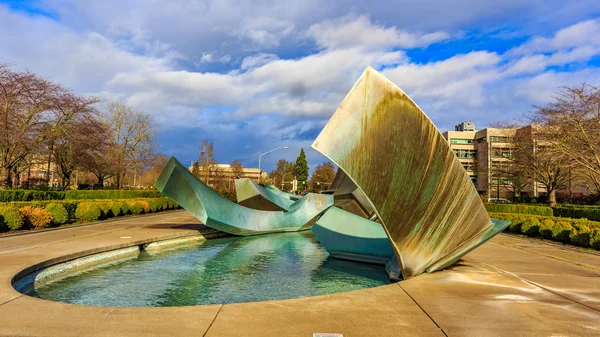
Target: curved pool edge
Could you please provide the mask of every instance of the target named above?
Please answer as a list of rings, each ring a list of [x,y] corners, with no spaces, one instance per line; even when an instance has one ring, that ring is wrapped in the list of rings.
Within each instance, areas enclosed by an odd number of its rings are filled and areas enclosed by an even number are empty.
[[[29,267],[16,274],[11,281],[13,288],[22,294],[27,295],[37,287],[43,285],[58,281],[68,277],[77,275],[81,273],[105,266],[126,261],[132,259],[137,258],[143,250],[151,254],[157,254],[179,248],[200,244],[208,239],[202,234],[192,234],[187,236],[172,237],[134,244],[123,247],[105,247],[99,252],[94,250],[81,252],[71,256],[64,256],[51,261],[49,260]],[[213,236],[213,238],[226,236],[225,232],[224,235]]]
[[[475,252],[483,250],[484,254],[475,254],[476,260],[469,256],[458,264],[444,271],[423,275],[400,283],[341,293],[303,298],[219,305],[203,305],[184,307],[160,307],[130,308],[85,306],[44,300],[20,294],[12,286],[10,281],[20,271],[42,262],[57,261],[63,256],[72,256],[84,251],[97,251],[109,247],[130,246],[138,242],[180,237],[197,234],[200,224],[188,215],[174,221],[175,215],[157,215],[138,225],[127,220],[105,228],[100,224],[79,229],[70,234],[55,232],[49,237],[41,234],[18,238],[18,242],[5,243],[0,249],[0,335],[71,336],[199,336],[280,336],[285,326],[285,336],[311,336],[313,332],[336,332],[351,336],[397,336],[399,331],[407,335],[443,336],[440,326],[458,332],[476,328],[481,334],[511,335],[510,327],[518,327],[527,332],[565,332],[573,326],[590,325],[599,317],[589,310],[582,315],[583,308],[578,308],[575,312],[568,310],[570,302],[559,296],[544,292],[538,287],[505,273],[501,273],[477,261],[485,254],[500,248],[500,244],[484,245]],[[533,298],[528,304],[492,299],[506,294]],[[544,309],[547,316],[529,320],[524,327],[521,315]],[[492,319],[503,324],[481,325]],[[476,310],[480,315],[469,315]],[[119,239],[130,235],[132,239]],[[457,315],[463,318],[456,322]],[[425,309],[433,318],[427,316]]]

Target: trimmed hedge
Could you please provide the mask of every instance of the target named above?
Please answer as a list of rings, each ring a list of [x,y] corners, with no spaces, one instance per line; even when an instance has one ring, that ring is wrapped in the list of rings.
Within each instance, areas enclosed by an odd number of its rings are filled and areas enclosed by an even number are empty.
[[[490,213],[490,217],[512,221],[508,229],[512,232],[523,234],[534,237],[540,236],[557,241],[584,247],[589,247],[600,250],[600,222],[591,221],[587,219],[578,219],[547,216],[542,216],[508,213]]]
[[[77,200],[100,199],[125,199],[148,198],[159,198],[163,196],[159,191],[153,190],[71,190],[66,192],[65,199],[70,200]]]
[[[109,200],[67,200],[16,202],[0,204],[0,231],[13,230],[20,229],[25,223],[31,227],[40,228],[49,226],[50,225],[37,218],[34,220],[30,214],[34,209],[38,209],[33,216],[45,219],[50,218],[52,225],[59,225],[67,223],[69,219],[77,220],[81,222],[87,222],[109,218],[114,216],[118,216],[130,214],[140,214],[149,213],[178,208],[179,206],[170,199],[165,197],[159,198],[137,199]],[[18,210],[23,208],[27,216],[25,216]]]
[[[0,207],[0,229],[7,230],[16,230],[21,228],[24,224],[24,217],[17,207],[10,205],[4,205]]]
[[[23,215],[25,220],[25,224],[26,224],[31,228],[40,229],[50,227],[52,220],[52,215],[47,211],[39,207],[25,206],[19,210]]]
[[[22,190],[0,190],[0,202],[26,201],[43,200],[62,200],[65,196],[65,192],[53,191]]]
[[[52,224],[55,225],[61,225],[67,223],[69,219],[69,215],[67,210],[66,209],[63,204],[52,202],[54,203],[49,203],[45,208],[46,211],[49,212],[52,217]]]
[[[600,221],[600,207],[588,206],[562,205],[556,207],[554,211],[554,216],[566,217],[573,218],[584,218],[595,221]]]
[[[102,210],[98,203],[92,202],[82,202],[77,206],[76,213],[76,218],[84,222],[89,222],[93,221],[98,220],[102,217]]]
[[[129,207],[130,212],[133,214],[142,214],[144,211],[144,209],[142,205],[137,201],[128,201],[127,203]]]
[[[488,203],[484,204],[488,212],[501,213],[510,213],[527,214],[543,216],[554,216],[552,208],[545,206],[534,206],[518,204],[510,204]]]

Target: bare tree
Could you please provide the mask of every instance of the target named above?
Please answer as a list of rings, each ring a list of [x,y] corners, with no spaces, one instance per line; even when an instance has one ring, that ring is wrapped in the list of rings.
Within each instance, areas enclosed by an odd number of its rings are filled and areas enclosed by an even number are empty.
[[[556,150],[552,145],[551,140],[548,136],[547,131],[548,127],[532,125],[519,130],[514,137],[512,158],[511,164],[514,170],[520,172],[531,181],[539,183],[545,187],[548,197],[548,204],[552,207],[556,207],[556,191],[566,186],[569,178],[569,168],[571,164],[569,158]]]
[[[114,159],[114,171],[116,179],[116,184],[118,188],[122,188],[123,177],[136,161],[148,156],[152,155],[154,150],[152,142],[155,132],[151,116],[141,111],[135,111],[123,101],[113,101],[108,103],[107,109],[103,117],[103,120],[107,127],[109,134],[110,146],[109,153]]]
[[[95,155],[97,150],[105,141],[103,132],[97,132],[104,127],[99,121],[91,117],[71,124],[67,127],[61,128],[59,132],[55,135],[52,153],[57,171],[62,180],[62,186],[64,190],[68,189],[71,184],[71,176],[75,170],[86,168],[84,159],[89,156],[91,157]]]
[[[243,170],[244,168],[242,164],[239,160],[235,159],[234,158],[230,165],[233,177],[235,178],[240,177],[240,179],[243,175]]]
[[[156,180],[162,171],[165,167],[168,161],[168,157],[163,154],[155,154],[151,156],[151,159],[149,165],[143,169],[140,174],[140,184],[144,186],[153,186]]]
[[[284,159],[280,159],[277,163],[275,169],[268,174],[268,176],[276,187],[283,183],[282,182],[283,177],[285,174],[294,173],[295,164]]]
[[[335,167],[332,163],[328,161],[323,163],[316,166],[314,171],[310,179],[309,184],[309,188],[313,191],[317,191],[326,189],[330,186],[333,181],[335,177]]]
[[[555,154],[559,154],[571,163],[576,164],[578,170],[582,171],[589,179],[590,185],[600,192],[600,88],[584,83],[578,86],[561,87],[550,103],[544,106],[536,106],[534,110],[529,116],[532,123],[544,126],[544,133],[547,144],[551,146]]]
[[[10,188],[12,187],[11,173],[32,151],[40,146],[47,138],[47,133],[50,129],[46,125],[51,118],[49,113],[52,97],[60,88],[56,85],[29,72],[14,72],[5,65],[0,65],[0,164],[5,173],[4,186]]]
[[[198,160],[200,179],[204,181],[207,185],[211,185],[211,173],[214,177],[215,174],[214,169],[216,165],[216,161],[214,157],[214,143],[206,140],[203,140],[200,147],[200,155]]]
[[[0,65],[0,164],[6,175],[4,181],[5,187],[12,187],[11,173],[18,173],[18,168],[25,161],[27,156],[46,146],[49,168],[55,136],[61,129],[77,120],[80,115],[89,113],[92,105],[96,103],[97,99],[78,96],[54,83],[29,72],[14,72],[4,65]]]

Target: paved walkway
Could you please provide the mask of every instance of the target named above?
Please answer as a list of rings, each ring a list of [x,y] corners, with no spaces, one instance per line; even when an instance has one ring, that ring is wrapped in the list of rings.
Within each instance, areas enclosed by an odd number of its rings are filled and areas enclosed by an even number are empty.
[[[533,240],[501,235],[474,251],[453,267],[443,271],[424,275],[399,283],[363,290],[309,298],[251,303],[165,308],[130,308],[90,307],[47,301],[22,295],[10,286],[14,275],[33,265],[49,265],[92,253],[164,239],[195,235],[206,229],[184,210],[143,217],[133,217],[107,223],[18,236],[0,237],[0,336],[262,336],[312,336],[313,332],[343,333],[345,337],[362,336],[600,336],[600,256]]]

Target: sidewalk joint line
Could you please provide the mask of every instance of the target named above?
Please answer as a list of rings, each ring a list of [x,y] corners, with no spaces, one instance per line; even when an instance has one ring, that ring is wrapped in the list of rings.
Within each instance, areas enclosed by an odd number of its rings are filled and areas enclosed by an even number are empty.
[[[21,294],[20,295],[5,302],[1,303],[0,302],[0,306],[2,306],[11,302],[20,298],[24,296],[25,295]]]
[[[224,306],[224,304],[222,304],[218,311],[206,330],[202,336],[203,337],[205,337],[216,320],[217,318]]]
[[[595,311],[600,312],[600,310],[583,303],[559,293],[549,289],[547,287],[521,277],[519,275],[515,274],[494,266],[478,261],[484,265],[496,270],[497,271],[517,278],[527,283],[542,289],[553,294],[565,299],[571,302],[578,304]]]
[[[441,326],[437,324],[437,323],[424,309],[408,292],[408,291],[401,286],[400,282],[396,283],[422,311],[423,313],[427,315],[427,316],[435,325],[444,335],[444,336],[448,337],[447,333],[444,330]]]
[[[495,243],[503,246],[520,250],[553,259],[564,262],[573,264],[582,267],[592,269],[597,271],[600,270],[598,267],[575,262],[571,260],[564,259],[551,255],[546,254],[532,250],[526,249],[526,248],[504,243],[499,242],[495,242]],[[562,249],[577,253],[581,253],[588,254],[594,256],[599,256],[597,254],[580,249],[577,249],[569,247],[561,247],[557,244],[545,242],[535,242],[535,244],[543,245],[544,244],[548,246],[553,247],[558,249]],[[509,233],[505,235],[510,235]]]

